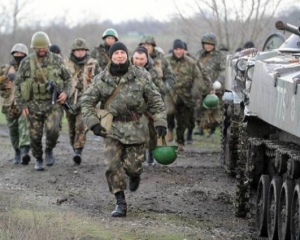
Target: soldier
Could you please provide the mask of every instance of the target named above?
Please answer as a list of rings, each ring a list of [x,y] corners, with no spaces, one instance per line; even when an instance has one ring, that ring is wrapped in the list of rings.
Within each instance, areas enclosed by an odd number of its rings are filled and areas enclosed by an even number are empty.
[[[73,41],[71,48],[71,52],[69,57],[65,59],[65,63],[71,73],[72,77],[72,89],[69,100],[73,107],[76,113],[71,113],[68,111],[66,111],[66,116],[68,123],[69,127],[69,131],[70,143],[74,151],[74,155],[73,160],[75,164],[80,165],[81,163],[82,152],[85,145],[86,139],[85,133],[86,127],[83,121],[80,107],[79,102],[80,98],[83,93],[92,82],[92,78],[100,72],[99,66],[96,60],[90,56],[87,52],[89,49],[87,45],[86,40],[82,38],[78,38]]]
[[[194,60],[186,55],[183,42],[179,39],[176,39],[173,44],[173,53],[167,57],[167,61],[168,60],[175,74],[176,78],[174,89],[175,109],[175,116],[177,124],[176,133],[177,137],[178,149],[180,151],[184,151],[183,147],[185,142],[184,137],[184,133],[186,129],[190,129],[192,127],[190,125],[194,118],[194,112],[195,102],[192,96],[192,89],[194,85],[198,88],[199,92],[202,93],[204,89],[204,81],[196,63]],[[175,127],[174,120],[170,117],[168,120],[168,127],[171,132]]]
[[[61,50],[59,46],[54,44],[50,44],[52,45],[49,47],[50,52],[51,52],[61,55],[59,56],[63,56],[61,54]]]
[[[116,30],[111,28],[109,28],[105,30],[102,36],[102,38],[104,41],[104,43],[99,45],[99,47],[95,47],[95,48],[91,53],[91,57],[97,60],[99,65],[101,69],[104,69],[110,61],[109,54],[109,50],[112,44],[118,41],[118,34]]]
[[[165,88],[164,83],[162,79],[162,77],[158,77],[157,71],[153,68],[153,59],[149,56],[146,48],[142,46],[138,46],[135,50],[133,54],[132,61],[133,65],[145,68],[150,74],[153,82],[158,89],[163,99]],[[155,164],[152,152],[156,147],[157,145],[157,134],[154,125],[154,123],[153,118],[149,112],[147,116],[149,121],[148,123],[149,131],[149,135],[150,139],[148,143],[148,165],[151,166]]]
[[[32,36],[31,47],[35,51],[24,59],[19,67],[16,79],[16,90],[15,95],[17,104],[23,115],[27,116],[32,153],[36,159],[35,168],[38,171],[43,171],[43,154],[42,137],[45,128],[46,138],[45,161],[47,166],[51,166],[55,163],[55,158],[53,154],[53,149],[56,146],[59,135],[60,123],[63,111],[61,104],[64,104],[71,89],[71,77],[69,72],[60,56],[49,51],[50,41],[48,35],[44,32],[37,32]],[[54,92],[54,86],[58,86],[61,92]],[[57,101],[54,100],[57,95]]]
[[[26,119],[21,113],[22,113],[17,107],[14,95],[15,89],[15,85],[14,81],[16,76],[16,73],[19,67],[21,60],[25,58],[28,54],[28,50],[25,44],[19,43],[14,45],[11,51],[12,58],[10,62],[4,67],[3,72],[4,73],[1,77],[0,90],[0,94],[3,99],[2,106],[2,111],[5,115],[9,131],[9,135],[11,140],[12,145],[15,151],[15,155],[13,161],[14,164],[19,164],[20,162],[24,165],[28,165],[30,158],[28,154],[30,149],[30,143],[28,129]]]
[[[125,217],[127,212],[127,205],[124,192],[126,188],[126,182],[124,176],[124,171],[129,177],[129,191],[136,191],[140,182],[140,176],[143,170],[142,166],[142,162],[144,158],[145,146],[148,131],[147,120],[144,114],[147,110],[153,115],[154,123],[158,136],[163,138],[166,134],[166,116],[164,104],[161,97],[151,79],[150,75],[145,69],[133,66],[128,59],[128,53],[127,48],[122,42],[116,42],[111,47],[109,52],[111,63],[100,74],[96,76],[92,84],[83,95],[81,99],[81,106],[85,122],[95,135],[104,136],[104,153],[106,169],[106,177],[110,192],[114,193],[117,201],[116,209],[111,213],[111,217]],[[106,131],[101,125],[95,111],[95,106],[100,101],[104,106],[107,100],[111,100],[106,109],[114,115],[111,130],[106,136]]]
[[[216,93],[220,100],[224,92],[225,68],[225,56],[221,51],[216,49],[217,43],[217,39],[215,34],[211,33],[208,33],[203,35],[201,42],[202,44],[202,49],[197,52],[196,57],[200,63],[202,63],[206,70],[210,78],[213,83],[217,81],[222,84],[222,88],[216,92]],[[199,117],[197,120],[198,122],[198,133],[201,135],[203,132],[203,126],[207,126],[210,127],[209,137],[214,135],[216,127],[217,127],[221,120],[220,108],[205,111],[204,119],[201,124]],[[204,111],[204,107],[200,112]]]
[[[153,60],[154,61],[153,68],[156,70],[158,78],[163,80],[164,84],[164,101],[166,105],[167,114],[167,118],[174,115],[175,110],[174,103],[174,99],[172,99],[171,94],[173,91],[173,87],[175,83],[175,76],[171,67],[169,63],[161,52],[156,49],[156,41],[153,35],[148,34],[143,36],[139,44],[140,46],[144,46],[147,50],[149,55]],[[173,141],[173,135],[172,130],[171,132],[169,128],[168,135],[168,141]],[[162,89],[159,90],[162,91]]]

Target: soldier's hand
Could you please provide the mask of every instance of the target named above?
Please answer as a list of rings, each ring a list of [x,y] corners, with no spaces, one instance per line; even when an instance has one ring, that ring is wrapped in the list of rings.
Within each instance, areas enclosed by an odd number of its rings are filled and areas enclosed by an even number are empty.
[[[25,107],[22,111],[22,115],[25,116],[27,116],[29,113],[28,107]]]
[[[99,136],[105,137],[107,134],[106,129],[103,127],[102,127],[100,123],[99,123],[95,125],[90,129],[93,131],[94,135]]]
[[[167,131],[166,127],[161,126],[157,126],[156,128],[157,134],[159,138],[161,137],[165,137],[167,133]]]
[[[67,98],[67,96],[65,92],[61,92],[59,96],[58,97],[57,102],[61,104],[64,104]]]

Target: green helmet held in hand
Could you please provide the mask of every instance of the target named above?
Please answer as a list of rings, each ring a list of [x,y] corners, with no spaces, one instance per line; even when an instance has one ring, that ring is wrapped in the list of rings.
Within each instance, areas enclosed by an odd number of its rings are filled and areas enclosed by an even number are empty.
[[[87,51],[89,51],[89,48],[88,48],[86,40],[82,38],[78,38],[74,40],[71,46],[71,50],[73,51],[76,50],[83,49]]]
[[[51,45],[50,40],[48,36],[45,32],[39,31],[40,32],[36,32],[32,37],[31,44],[31,48],[40,48],[49,47],[47,46]]]
[[[219,104],[219,99],[217,95],[213,94],[209,94],[204,98],[203,102],[203,106],[207,109],[212,109],[216,108]]]
[[[141,40],[139,44],[140,45],[144,44],[145,43],[152,44],[155,48],[156,46],[156,41],[153,35],[149,34],[148,35],[144,35]]]
[[[102,37],[103,41],[106,37],[110,36],[114,37],[116,40],[117,42],[118,40],[118,34],[116,30],[111,28],[107,29],[106,29],[103,34]]]
[[[202,45],[203,44],[206,43],[214,45],[217,45],[217,38],[215,34],[213,33],[207,33],[205,34],[204,34],[201,40]]]
[[[154,159],[159,163],[163,165],[168,165],[172,163],[176,160],[177,156],[177,146],[158,146],[152,151]]]

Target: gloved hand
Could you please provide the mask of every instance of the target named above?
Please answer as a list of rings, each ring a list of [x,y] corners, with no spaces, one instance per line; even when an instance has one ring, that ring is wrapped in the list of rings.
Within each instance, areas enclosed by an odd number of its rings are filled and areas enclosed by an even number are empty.
[[[90,129],[93,131],[94,135],[99,136],[105,137],[107,134],[106,129],[103,127],[102,127],[100,123],[99,123],[95,125]]]
[[[165,137],[167,133],[167,131],[166,127],[161,126],[157,126],[156,128],[157,134],[159,138],[161,137]]]
[[[16,76],[16,73],[9,73],[7,76],[9,80],[14,81]]]

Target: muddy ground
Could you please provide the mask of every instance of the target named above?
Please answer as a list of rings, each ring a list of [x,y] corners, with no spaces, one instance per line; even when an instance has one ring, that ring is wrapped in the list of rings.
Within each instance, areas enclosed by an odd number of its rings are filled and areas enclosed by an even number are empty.
[[[0,206],[0,211],[4,212],[8,209],[14,208],[14,203],[25,208],[30,205],[32,210],[49,209],[60,212],[74,212],[78,215],[87,216],[98,221],[99,225],[104,224],[107,231],[115,231],[113,237],[108,237],[91,235],[88,230],[81,234],[77,233],[78,238],[68,238],[63,236],[59,239],[175,239],[198,240],[223,239],[249,239],[248,223],[246,219],[235,218],[233,213],[234,179],[226,175],[220,166],[219,153],[219,136],[209,140],[202,137],[196,136],[193,145],[186,146],[184,153],[180,153],[176,161],[168,166],[157,165],[149,167],[145,164],[140,186],[137,192],[125,191],[128,205],[128,215],[126,219],[110,219],[110,212],[115,208],[115,198],[108,191],[104,173],[102,138],[94,136],[89,132],[81,166],[74,166],[72,160],[72,154],[65,128],[60,137],[55,151],[56,161],[54,166],[46,168],[45,172],[35,172],[33,158],[28,166],[14,165],[11,160],[13,155],[9,140],[6,126],[1,123],[0,128],[1,153],[0,174],[0,191],[2,196]],[[68,220],[60,224],[67,224]]]

